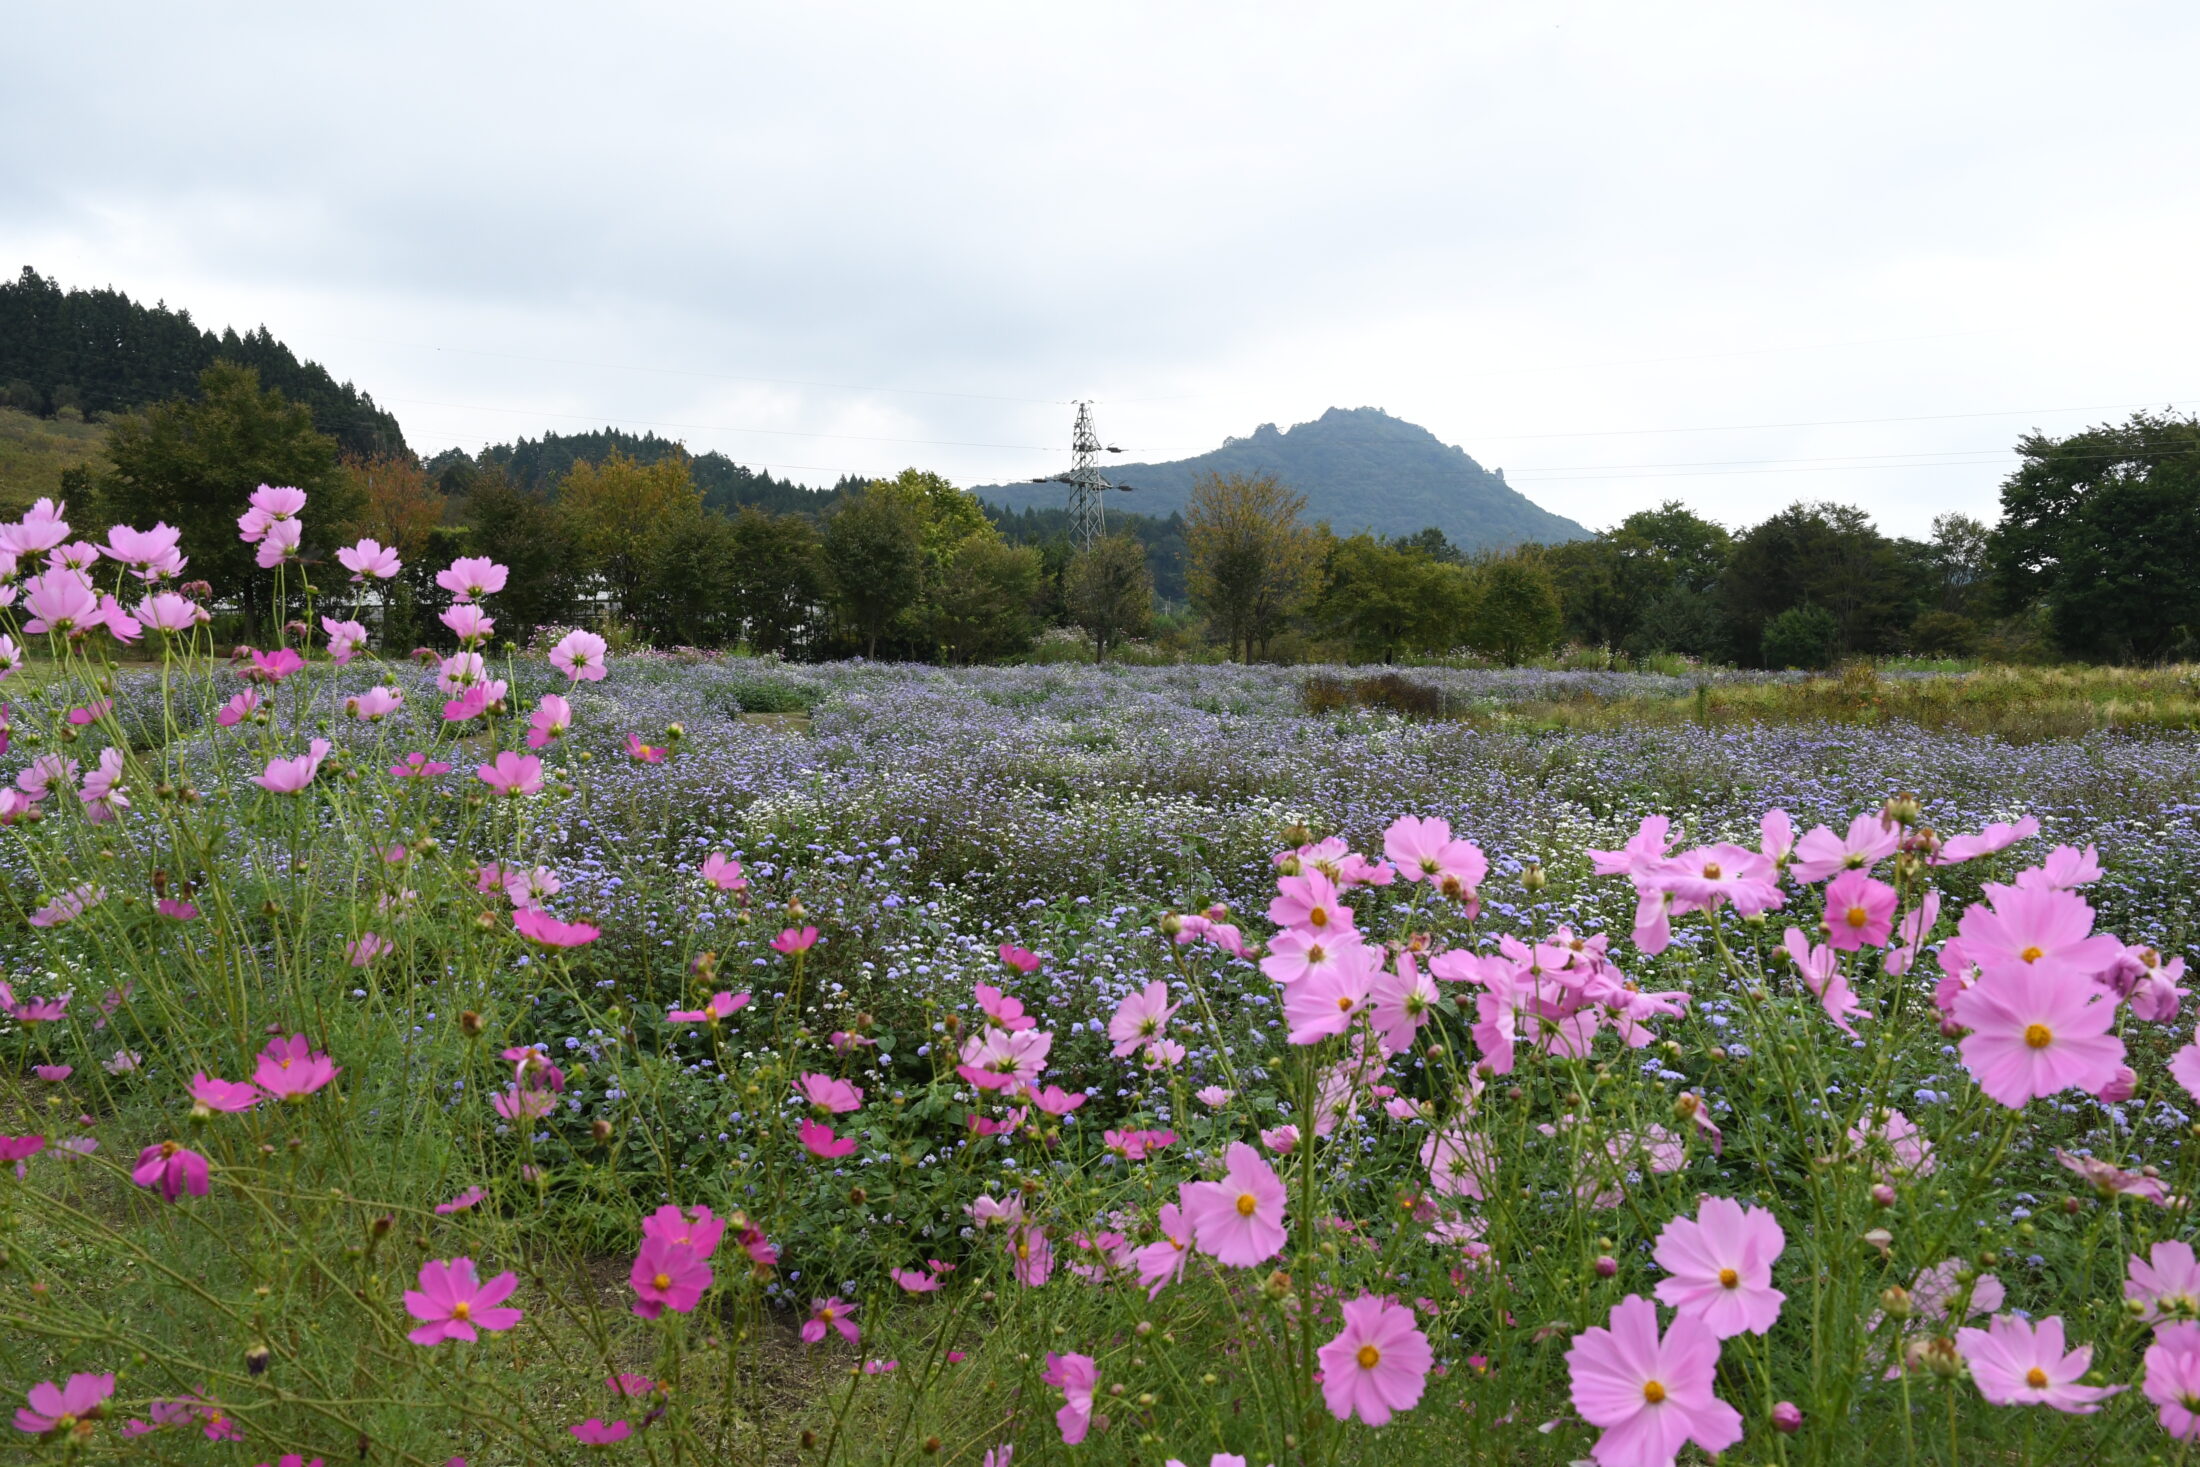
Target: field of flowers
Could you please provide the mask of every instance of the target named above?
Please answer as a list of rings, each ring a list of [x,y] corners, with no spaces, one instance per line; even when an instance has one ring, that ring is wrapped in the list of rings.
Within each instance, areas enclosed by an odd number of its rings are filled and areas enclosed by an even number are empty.
[[[73,530],[55,505],[0,530],[5,984],[0,986],[0,1386],[20,1396],[11,1451],[75,1460],[204,1463],[1254,1463],[2041,1463],[2181,1460],[2200,1436],[2200,1278],[2188,1201],[2200,1176],[2200,1053],[2182,980],[2200,870],[2200,740],[2172,731],[2016,743],[1902,726],[1674,724],[1558,732],[1354,709],[1308,713],[1303,671],[1209,667],[944,669],[633,656],[576,631],[540,657],[493,652],[499,566],[462,560],[442,574],[455,653],[376,656],[347,604],[395,559],[370,541],[303,563],[304,496],[264,486],[238,508],[293,620],[272,645],[216,658],[173,531]],[[1685,694],[1657,678],[1418,670],[1461,707]]]

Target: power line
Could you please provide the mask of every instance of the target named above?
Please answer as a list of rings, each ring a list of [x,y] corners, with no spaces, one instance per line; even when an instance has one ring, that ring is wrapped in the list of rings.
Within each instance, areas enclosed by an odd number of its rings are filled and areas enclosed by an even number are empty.
[[[442,402],[422,399],[388,398],[379,401],[463,411],[501,413],[532,417],[550,417],[589,422],[605,421],[607,428],[614,419],[649,427],[668,427],[699,431],[812,438],[839,441],[869,442],[919,446],[944,446],[1032,451],[1047,451],[1049,445],[992,443],[972,441],[938,440],[749,427],[633,418],[615,414],[575,413],[533,408],[514,408]]]

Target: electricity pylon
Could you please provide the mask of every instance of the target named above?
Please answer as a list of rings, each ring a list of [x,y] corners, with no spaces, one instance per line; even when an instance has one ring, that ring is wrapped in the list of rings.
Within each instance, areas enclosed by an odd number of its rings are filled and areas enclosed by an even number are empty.
[[[1065,474],[1035,477],[1031,483],[1063,483],[1071,486],[1069,509],[1073,548],[1080,552],[1090,551],[1105,534],[1103,495],[1110,491],[1129,491],[1132,486],[1111,483],[1097,466],[1100,453],[1121,453],[1121,448],[1101,443],[1093,427],[1090,401],[1079,399],[1073,432],[1071,468]]]

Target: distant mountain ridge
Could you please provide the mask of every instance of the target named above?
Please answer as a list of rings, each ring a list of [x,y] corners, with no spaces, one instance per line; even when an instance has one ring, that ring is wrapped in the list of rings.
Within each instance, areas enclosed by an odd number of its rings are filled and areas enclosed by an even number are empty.
[[[1307,498],[1307,518],[1326,521],[1343,536],[1365,529],[1387,536],[1406,536],[1433,525],[1462,550],[1499,550],[1526,542],[1551,543],[1590,536],[1585,526],[1537,506],[1457,447],[1444,444],[1427,430],[1372,407],[1328,409],[1320,418],[1281,431],[1271,422],[1204,455],[1172,462],[1107,464],[1110,479],[1133,486],[1133,493],[1108,496],[1108,508],[1164,517],[1187,507],[1193,482],[1202,474],[1270,474]],[[989,485],[972,488],[982,499],[1017,508],[1059,502],[1060,486]]]

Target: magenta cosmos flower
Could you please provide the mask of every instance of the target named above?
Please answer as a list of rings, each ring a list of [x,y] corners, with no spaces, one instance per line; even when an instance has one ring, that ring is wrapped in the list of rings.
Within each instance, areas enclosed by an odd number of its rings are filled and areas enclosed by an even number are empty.
[[[746,992],[735,994],[725,990],[712,995],[700,1008],[693,1010],[668,1010],[666,1020],[673,1023],[718,1023],[750,1003],[751,995]]]
[[[1704,1197],[1695,1219],[1676,1217],[1660,1233],[1653,1258],[1672,1275],[1658,1284],[1656,1297],[1683,1316],[1699,1319],[1721,1340],[1745,1332],[1764,1335],[1777,1319],[1786,1296],[1771,1286],[1772,1265],[1784,1249],[1784,1233],[1771,1212],[1721,1197]]]
[[[1114,1044],[1112,1052],[1115,1057],[1127,1057],[1160,1036],[1179,1005],[1170,1003],[1167,983],[1157,980],[1147,984],[1143,989],[1126,995],[1109,1021],[1107,1032]]]
[[[749,885],[739,861],[730,859],[720,852],[712,850],[701,864],[700,875],[705,882],[718,890],[731,892],[745,889]]]
[[[513,915],[513,927],[522,936],[547,947],[564,948],[581,946],[594,941],[600,936],[600,929],[590,924],[560,922],[537,908],[516,909]]]
[[[539,749],[565,734],[570,728],[573,716],[569,701],[557,694],[545,694],[539,700],[529,719],[529,731],[526,737],[528,748]]]
[[[2116,1002],[2087,979],[2054,972],[2040,966],[2019,963],[1993,970],[1955,998],[1952,1016],[1972,1031],[1960,1044],[1961,1060],[1987,1095],[2004,1105],[2015,1109],[2034,1099],[2072,1088],[2097,1091],[2113,1079],[2126,1054],[2123,1043],[2109,1031],[2114,1021]]]
[[[2200,1323],[2182,1322],[2162,1327],[2145,1355],[2144,1395],[2157,1406],[2159,1423],[2175,1440],[2186,1441],[2200,1440]]]
[[[418,1345],[433,1346],[445,1340],[475,1341],[479,1330],[502,1331],[518,1325],[524,1312],[502,1304],[517,1287],[516,1273],[508,1271],[485,1282],[479,1279],[473,1259],[464,1256],[446,1261],[431,1260],[423,1263],[418,1274],[419,1290],[406,1290],[402,1298],[408,1314],[424,1323],[408,1333],[408,1339]]]
[[[1609,1328],[1591,1327],[1577,1335],[1567,1354],[1574,1406],[1587,1421],[1604,1429],[1590,1455],[1602,1467],[1671,1467],[1681,1447],[1692,1440],[1707,1453],[1719,1453],[1742,1439],[1743,1425],[1739,1412],[1713,1394],[1720,1341],[1704,1323],[1685,1317],[1676,1318],[1660,1339],[1656,1307],[1647,1297],[1631,1295],[1612,1308]]]
[[[805,1343],[817,1343],[823,1341],[829,1331],[836,1331],[851,1343],[860,1343],[860,1330],[851,1317],[859,1307],[835,1297],[813,1300],[813,1314],[801,1327],[801,1336]]]
[[[1064,1391],[1065,1403],[1055,1415],[1064,1445],[1074,1446],[1081,1443],[1088,1433],[1093,1412],[1093,1399],[1097,1381],[1097,1367],[1092,1357],[1078,1353],[1058,1354],[1049,1351],[1042,1381]]]
[[[791,928],[784,930],[771,940],[770,947],[786,956],[805,952],[816,944],[820,931],[814,926],[805,926],[800,928]]]
[[[133,1183],[143,1187],[158,1187],[166,1201],[173,1203],[184,1193],[194,1196],[206,1196],[209,1185],[208,1163],[203,1156],[171,1140],[144,1148],[132,1173]]]
[[[804,1073],[794,1083],[796,1090],[812,1105],[834,1114],[851,1112],[860,1108],[863,1101],[863,1090],[846,1081],[815,1073]]]
[[[577,630],[570,632],[553,647],[549,659],[554,667],[567,675],[572,682],[589,681],[602,681],[606,675],[607,645],[602,637],[588,631]]]
[[[234,1082],[206,1075],[203,1071],[194,1074],[189,1089],[195,1103],[194,1109],[206,1112],[234,1113],[251,1109],[265,1097],[255,1085],[247,1082]]]
[[[836,1159],[847,1156],[856,1150],[859,1143],[855,1137],[837,1138],[831,1127],[814,1120],[804,1120],[798,1128],[798,1139],[805,1149],[821,1159]]]
[[[326,1055],[314,1052],[303,1035],[272,1039],[260,1053],[253,1081],[269,1094],[285,1100],[302,1098],[326,1086],[341,1071]]]
[[[1197,1248],[1227,1265],[1248,1268],[1275,1256],[1286,1245],[1286,1190],[1272,1169],[1253,1147],[1238,1141],[1228,1149],[1226,1177],[1218,1182],[1185,1183],[1180,1190],[1183,1212],[1189,1220]]]
[[[1434,1358],[1428,1340],[1416,1326],[1413,1311],[1377,1296],[1365,1294],[1343,1305],[1343,1330],[1318,1350],[1325,1404],[1338,1421],[1349,1420],[1355,1413],[1369,1426],[1385,1425],[1394,1413],[1411,1409],[1420,1399]]]
[[[499,753],[493,763],[477,766],[477,778],[501,794],[514,797],[536,793],[543,788],[541,760],[536,756],[520,754],[507,750]]]
[[[1983,1396],[1989,1403],[2002,1406],[2044,1404],[2069,1414],[2090,1414],[2100,1409],[2098,1404],[2126,1387],[2088,1387],[2078,1383],[2090,1364],[2093,1349],[2088,1345],[2065,1353],[2064,1327],[2060,1317],[2050,1317],[2033,1324],[2011,1315],[1996,1315],[1985,1330],[1968,1327],[1957,1330],[1957,1343]]]
[[[69,1432],[81,1422],[98,1418],[104,1404],[113,1394],[116,1378],[110,1373],[79,1373],[70,1376],[64,1385],[41,1381],[27,1391],[27,1407],[17,1409],[13,1422],[19,1431],[38,1435]]]
[[[570,1433],[586,1446],[609,1446],[629,1437],[631,1429],[628,1421],[620,1420],[607,1424],[599,1418],[592,1417],[568,1428]]]
[[[1883,947],[1891,934],[1899,899],[1896,889],[1861,870],[1848,870],[1835,877],[1825,888],[1825,919],[1828,945],[1839,951],[1856,951],[1864,947]]]
[[[646,1319],[657,1319],[666,1308],[678,1313],[690,1313],[713,1283],[713,1271],[705,1260],[706,1253],[685,1244],[646,1235],[630,1272],[630,1281],[639,1296],[633,1312]]]

